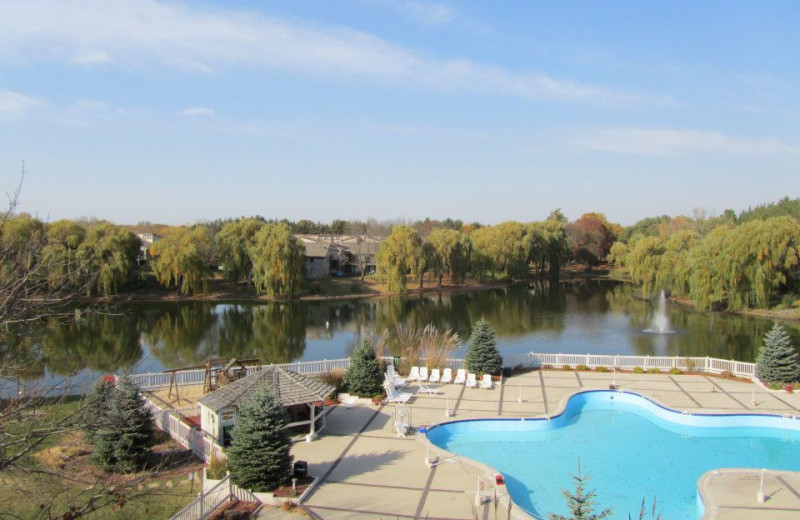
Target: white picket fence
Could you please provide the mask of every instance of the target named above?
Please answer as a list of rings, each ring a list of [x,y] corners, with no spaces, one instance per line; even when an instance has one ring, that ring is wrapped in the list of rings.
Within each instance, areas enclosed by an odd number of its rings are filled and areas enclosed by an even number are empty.
[[[228,459],[225,454],[209,435],[200,430],[195,430],[181,420],[181,418],[145,398],[146,405],[151,411],[155,425],[170,436],[179,443],[207,462],[214,456],[222,460]]]
[[[504,356],[504,367],[524,366],[529,367],[539,367],[543,365],[558,367],[566,364],[571,366],[586,365],[592,368],[603,366],[609,368],[631,369],[635,367],[667,369],[675,367],[713,373],[728,371],[737,376],[751,378],[755,377],[755,363],[744,362],[707,357],[655,356],[636,356],[593,354],[567,354],[529,353]],[[292,363],[274,365],[305,375],[316,375],[336,370],[345,371],[349,367],[350,358]],[[155,373],[131,374],[131,379],[143,390],[151,390],[168,387],[170,381],[169,374]],[[202,384],[205,371],[201,369],[175,373],[178,386]],[[446,361],[447,367],[457,369],[463,366],[464,359],[453,358]],[[248,376],[257,371],[259,367],[247,367]],[[391,362],[393,358],[386,356],[385,360]]]
[[[580,354],[560,354],[530,353],[517,356],[506,361],[506,366],[512,366],[540,367],[544,365],[548,365],[558,368],[564,365],[569,365],[573,368],[578,365],[585,365],[591,368],[595,368],[601,366],[609,368],[615,367],[628,370],[638,367],[645,369],[654,368],[665,370],[676,368],[683,370],[692,370],[718,374],[727,371],[738,377],[754,378],[756,364],[744,362],[707,357],[655,356],[631,356]]]
[[[226,475],[222,480],[207,491],[199,493],[197,498],[170,518],[170,520],[204,520],[210,516],[222,505],[229,500],[240,500],[246,502],[252,502],[258,504],[263,503],[252,492],[241,488],[230,481],[229,475]]]

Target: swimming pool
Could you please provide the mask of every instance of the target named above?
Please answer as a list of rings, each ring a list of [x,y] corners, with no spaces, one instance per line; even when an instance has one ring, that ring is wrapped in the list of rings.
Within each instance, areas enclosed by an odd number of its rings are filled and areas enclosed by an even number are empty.
[[[434,445],[485,464],[504,474],[509,492],[517,505],[536,517],[546,518],[548,512],[568,513],[560,489],[575,490],[571,475],[576,473],[579,456],[583,473],[592,475],[586,490],[596,489],[597,510],[613,508],[613,518],[637,517],[643,497],[650,505],[655,495],[666,519],[695,519],[700,517],[697,498],[697,481],[704,472],[720,468],[760,468],[800,471],[800,420],[766,415],[685,414],[667,409],[637,394],[617,391],[586,391],[571,396],[564,412],[550,420],[490,419],[454,421],[428,429],[428,438]]]

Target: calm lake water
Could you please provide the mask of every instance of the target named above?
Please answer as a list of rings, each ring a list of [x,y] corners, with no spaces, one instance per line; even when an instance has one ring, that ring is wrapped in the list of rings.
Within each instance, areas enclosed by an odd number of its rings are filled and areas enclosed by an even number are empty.
[[[348,356],[363,326],[379,330],[401,323],[423,327],[429,323],[458,332],[464,341],[469,337],[471,324],[484,315],[497,333],[501,353],[545,352],[701,356],[753,361],[763,335],[773,324],[768,320],[697,311],[671,303],[666,310],[675,333],[665,335],[646,333],[657,304],[636,298],[630,285],[604,281],[585,281],[560,284],[535,283],[496,290],[465,293],[376,299],[256,304],[184,303],[135,304],[119,307],[110,313],[86,315],[73,324],[50,323],[23,345],[7,346],[30,360],[28,370],[20,377],[32,383],[81,371],[84,377],[119,371],[130,365],[136,373],[198,364],[213,356],[244,358],[260,357],[264,363],[343,358]],[[796,347],[800,346],[800,326],[794,322],[785,325]],[[463,357],[464,345],[454,355]]]

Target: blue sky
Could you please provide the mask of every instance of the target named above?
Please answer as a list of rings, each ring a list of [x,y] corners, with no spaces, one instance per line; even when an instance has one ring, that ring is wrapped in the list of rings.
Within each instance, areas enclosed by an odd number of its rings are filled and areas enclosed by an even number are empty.
[[[539,220],[559,206],[572,220],[589,211],[605,212],[610,219],[627,225],[645,216],[691,214],[695,207],[716,213],[800,194],[800,5],[796,2],[483,2],[404,0],[247,1],[61,0],[0,0],[0,190],[13,191],[24,159],[27,170],[19,209],[52,219],[91,216],[128,224],[146,220],[177,224],[244,214],[329,221],[335,218],[460,218],[468,221]]]

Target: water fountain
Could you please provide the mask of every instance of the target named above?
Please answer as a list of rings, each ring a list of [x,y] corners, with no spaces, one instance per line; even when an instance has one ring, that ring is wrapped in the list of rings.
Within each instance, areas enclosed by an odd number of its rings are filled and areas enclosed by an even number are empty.
[[[671,330],[669,319],[666,313],[666,296],[665,291],[662,290],[659,297],[657,309],[651,321],[650,328],[646,329],[646,332],[661,334],[668,334],[675,331]]]

